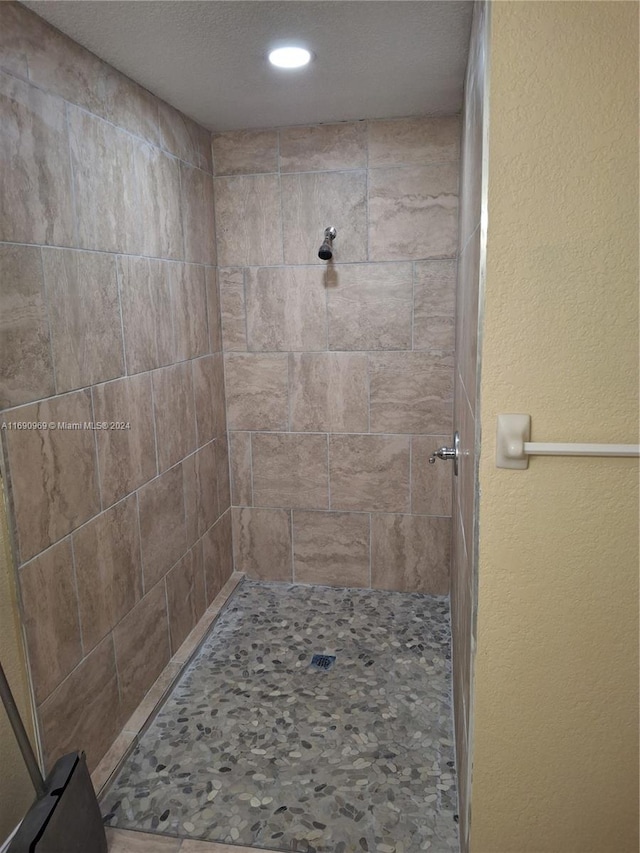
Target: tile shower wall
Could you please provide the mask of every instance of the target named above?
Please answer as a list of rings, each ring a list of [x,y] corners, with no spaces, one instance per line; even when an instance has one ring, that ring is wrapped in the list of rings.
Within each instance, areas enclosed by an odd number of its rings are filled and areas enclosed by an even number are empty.
[[[0,403],[2,422],[126,422],[131,427],[123,430],[4,429],[1,434],[8,473],[22,606],[43,748],[47,766],[64,751],[83,746],[94,768],[156,677],[232,572],[231,524],[222,355],[217,288],[210,134],[64,36],[17,3],[0,3],[0,314],[1,318]]]
[[[217,240],[231,466],[235,568],[255,578],[433,593],[448,593],[451,525],[451,465],[428,465],[429,452],[451,439],[452,426],[459,127],[457,116],[351,123],[213,135]],[[326,226],[335,225],[334,262],[325,264],[316,257]]]
[[[484,105],[487,68],[488,22],[488,4],[482,0],[475,4],[469,58],[465,86],[462,139],[459,234],[460,249],[457,288],[455,396],[455,424],[460,433],[462,456],[460,462],[459,476],[455,478],[453,502],[452,572],[451,591],[455,729],[460,819],[460,842],[463,853],[468,850],[471,765],[471,737],[472,669],[475,646],[475,623],[477,592],[477,536],[475,525],[479,439],[477,426],[478,404],[476,391],[479,373],[478,348],[479,306],[481,279],[482,204]]]

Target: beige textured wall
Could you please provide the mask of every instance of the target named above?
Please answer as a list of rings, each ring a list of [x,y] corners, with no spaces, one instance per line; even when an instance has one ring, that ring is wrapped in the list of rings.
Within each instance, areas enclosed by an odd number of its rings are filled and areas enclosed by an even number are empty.
[[[32,732],[32,712],[24,652],[22,646],[14,574],[9,544],[5,505],[0,495],[0,659],[25,725],[30,733]],[[32,786],[5,712],[0,704],[0,754],[2,758],[2,772],[0,776],[0,843],[20,821],[35,796]]]
[[[18,5],[0,3],[0,405],[2,422],[123,422],[130,428],[117,431],[3,430],[29,657],[46,765],[67,750],[84,748],[93,768],[232,570],[230,500],[217,288],[210,134]]]
[[[235,568],[263,578],[439,593],[448,592],[451,498],[451,467],[427,465],[429,453],[450,438],[452,421],[455,273],[459,139],[459,118],[443,118],[364,122],[216,135],[213,141],[218,252],[228,419],[231,444]],[[316,257],[326,225],[337,227],[333,261],[329,266]]]
[[[501,412],[530,412],[534,441],[638,442],[638,5],[634,3],[495,3],[492,20],[490,102],[489,228],[483,356],[479,587],[471,853],[635,853],[638,847],[638,465],[634,459],[533,458],[527,471],[497,470],[494,464],[496,415]]]

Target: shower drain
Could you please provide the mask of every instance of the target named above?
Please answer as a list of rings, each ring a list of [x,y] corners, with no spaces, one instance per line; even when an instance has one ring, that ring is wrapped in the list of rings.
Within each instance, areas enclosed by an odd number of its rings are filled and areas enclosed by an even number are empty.
[[[310,666],[322,670],[327,671],[334,665],[336,658],[334,655],[318,654],[314,654],[311,659]]]

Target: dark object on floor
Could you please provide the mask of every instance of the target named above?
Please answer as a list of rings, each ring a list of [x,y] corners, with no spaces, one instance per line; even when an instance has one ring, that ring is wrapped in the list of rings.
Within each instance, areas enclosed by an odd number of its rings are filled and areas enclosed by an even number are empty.
[[[322,670],[327,671],[334,665],[336,658],[334,655],[314,654],[310,663],[310,666]]]
[[[107,842],[99,808],[87,766],[84,752],[67,754],[58,760],[47,778],[43,779],[3,670],[0,665],[0,695],[20,748],[37,795],[36,799],[10,842],[7,853],[107,853]]]

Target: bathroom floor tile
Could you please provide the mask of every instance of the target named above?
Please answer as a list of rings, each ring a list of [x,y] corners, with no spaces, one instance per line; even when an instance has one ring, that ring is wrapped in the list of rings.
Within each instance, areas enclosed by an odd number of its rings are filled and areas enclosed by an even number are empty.
[[[450,689],[451,678],[449,604],[445,597],[245,580],[237,589],[201,647],[101,800],[108,826],[219,843],[305,853],[401,853],[458,851],[456,791]],[[309,666],[313,653],[336,655],[336,663],[325,672]]]

